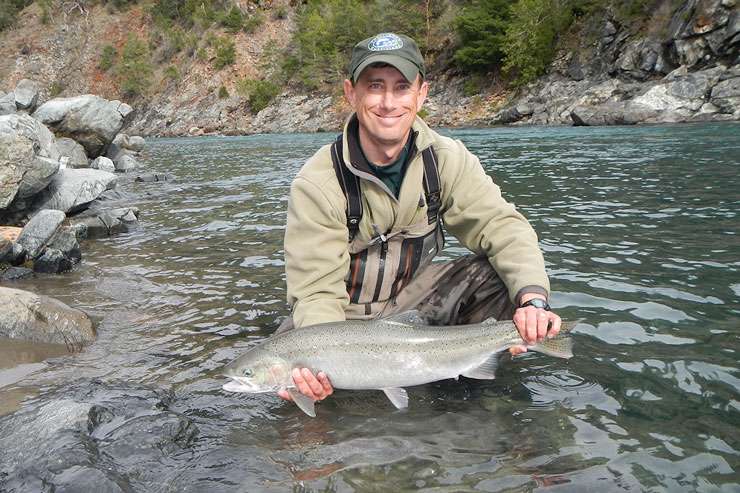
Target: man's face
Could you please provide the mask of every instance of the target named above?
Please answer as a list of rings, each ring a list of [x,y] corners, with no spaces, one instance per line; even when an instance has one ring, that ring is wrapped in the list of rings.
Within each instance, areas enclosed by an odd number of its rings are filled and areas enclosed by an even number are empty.
[[[407,82],[398,70],[391,66],[377,67],[370,66],[362,72],[357,82],[353,86],[349,80],[345,80],[344,86],[345,94],[352,107],[356,111],[360,126],[360,140],[364,151],[395,149],[398,145],[402,147],[406,142],[416,114],[421,108],[427,93],[427,82],[421,83],[419,75],[413,83]]]

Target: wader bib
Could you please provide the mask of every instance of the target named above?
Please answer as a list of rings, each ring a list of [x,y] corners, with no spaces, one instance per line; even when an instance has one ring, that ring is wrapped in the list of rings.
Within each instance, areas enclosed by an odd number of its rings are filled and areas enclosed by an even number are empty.
[[[353,318],[373,318],[379,316],[390,299],[395,299],[414,278],[428,267],[432,260],[442,248],[444,243],[439,211],[441,206],[440,183],[436,158],[431,147],[422,151],[424,170],[424,202],[427,206],[427,217],[414,225],[402,227],[396,226],[385,232],[376,229],[377,236],[369,241],[360,241],[357,235],[361,218],[363,214],[359,178],[346,166],[342,156],[342,140],[341,135],[332,146],[332,160],[339,181],[347,200],[347,219],[350,265],[345,281],[350,300],[350,308]]]

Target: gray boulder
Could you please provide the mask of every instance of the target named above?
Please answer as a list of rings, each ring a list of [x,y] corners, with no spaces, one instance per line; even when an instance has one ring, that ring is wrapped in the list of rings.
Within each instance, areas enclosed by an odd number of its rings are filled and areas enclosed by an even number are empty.
[[[49,129],[42,123],[26,114],[16,114],[0,116],[0,133],[8,133],[18,135],[22,135],[34,141],[36,147],[35,152],[37,156],[45,157],[57,162],[62,155],[56,143],[56,139]]]
[[[0,265],[6,264],[13,265],[19,265],[25,261],[26,249],[19,244],[2,237],[0,237]]]
[[[34,271],[44,273],[55,274],[71,270],[73,266],[81,261],[81,254],[75,231],[72,227],[62,226],[57,231],[51,239],[41,255],[34,263]]]
[[[56,139],[57,146],[58,146],[63,157],[68,157],[69,161],[66,167],[81,168],[85,168],[89,166],[89,164],[86,152],[83,146],[78,143],[74,140],[66,137],[61,137]]]
[[[25,215],[27,209],[36,195],[50,184],[58,169],[59,165],[56,161],[36,155],[37,142],[23,135],[0,133],[0,221],[14,221]]]
[[[115,166],[115,170],[121,172],[127,172],[135,170],[138,168],[138,164],[136,160],[128,151],[121,148],[116,143],[112,143],[109,147],[106,156],[112,161]]]
[[[36,83],[28,79],[22,79],[17,85],[14,90],[16,108],[30,113],[34,111],[36,108],[39,96],[39,90]]]
[[[128,136],[127,134],[119,133],[113,141],[113,144],[116,144],[119,148],[130,151],[136,153],[143,151],[145,145],[145,141],[143,137],[137,136]]]
[[[37,196],[32,206],[32,210],[51,209],[72,213],[84,209],[103,192],[115,187],[117,179],[114,174],[103,171],[88,168],[86,169],[60,169],[54,177],[48,187]]]
[[[138,217],[139,215],[139,209],[135,207],[123,207],[104,210],[88,211],[70,218],[70,224],[76,231],[85,231],[77,236],[88,238],[98,238],[107,237],[117,233],[133,231],[139,227]]]
[[[113,174],[116,170],[115,164],[107,157],[103,156],[99,156],[93,160],[90,164],[90,168],[108,172]]]
[[[7,94],[0,92],[0,116],[4,115],[15,114],[17,113],[17,108],[15,102],[15,96],[13,92]]]
[[[82,144],[89,158],[94,158],[105,153],[108,147],[120,130],[133,116],[133,109],[128,105],[117,100],[111,101],[89,94],[74,97],[53,99],[43,104],[34,112],[33,116],[54,130],[58,135],[70,137]]]
[[[56,210],[42,210],[30,219],[21,232],[17,242],[27,250],[30,259],[34,259],[41,253],[44,246],[54,237],[61,225],[65,221],[66,216],[63,212]]]
[[[95,336],[95,331],[91,320],[86,314],[79,310],[74,309],[59,301],[25,291],[0,286],[0,336],[8,338],[28,340],[50,343],[73,345],[79,345],[93,340]]]

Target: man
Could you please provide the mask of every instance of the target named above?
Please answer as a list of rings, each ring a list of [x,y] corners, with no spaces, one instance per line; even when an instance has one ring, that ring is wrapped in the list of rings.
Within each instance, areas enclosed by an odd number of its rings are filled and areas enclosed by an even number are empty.
[[[415,308],[432,324],[478,323],[486,318],[513,319],[524,341],[529,344],[557,334],[562,321],[548,306],[549,283],[536,235],[526,219],[501,197],[500,191],[463,143],[438,135],[416,116],[428,93],[423,58],[412,38],[385,32],[356,44],[351,57],[349,79],[344,81],[344,93],[354,111],[336,143],[322,148],[304,166],[292,182],[285,238],[285,253],[288,299],[292,312],[276,333],[324,322],[383,317]],[[313,375],[309,369],[294,368],[293,377],[299,391],[318,402],[332,393],[331,383],[323,371]],[[443,244],[441,220],[446,230],[473,253],[451,261],[430,263]],[[511,347],[512,355],[527,351],[524,344]],[[282,398],[290,399],[286,391],[279,392]]]

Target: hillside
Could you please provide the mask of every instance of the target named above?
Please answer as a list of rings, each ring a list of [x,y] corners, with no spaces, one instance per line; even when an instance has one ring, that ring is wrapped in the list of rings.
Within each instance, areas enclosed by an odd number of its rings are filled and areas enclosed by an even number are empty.
[[[38,2],[20,12],[13,27],[0,33],[0,90],[8,92],[24,77],[36,81],[41,89],[41,100],[90,93],[127,102],[138,111],[128,131],[145,136],[168,136],[213,134],[238,135],[264,132],[337,130],[349,111],[336,87],[308,92],[296,83],[289,84],[270,106],[255,115],[241,84],[247,78],[263,78],[268,47],[276,53],[286,50],[293,27],[291,1],[261,1],[262,21],[255,33],[234,32],[216,24],[208,28],[210,39],[199,41],[196,48],[173,51],[144,6],[135,4],[123,13],[97,3],[82,10],[83,3],[65,2],[50,10],[46,20]],[[508,123],[562,124],[595,124],[740,119],[740,71],[738,67],[740,12],[734,0],[655,1],[649,16],[627,19],[610,9],[577,19],[559,45],[559,52],[544,77],[526,86],[508,90],[494,73],[487,76],[466,74],[452,66],[450,53],[444,51],[450,39],[436,39],[435,60],[431,61],[430,94],[425,107],[427,121],[433,125],[458,125]],[[140,97],[121,91],[121,76],[116,70],[99,67],[106,44],[120,52],[130,34],[148,42],[155,67],[148,90]],[[233,38],[235,49],[234,63],[218,69],[214,64],[218,38]],[[480,93],[473,95],[466,85],[472,80]],[[250,3],[237,3],[247,12],[256,7]],[[686,85],[699,89],[686,92]],[[683,85],[672,84],[680,78]]]

